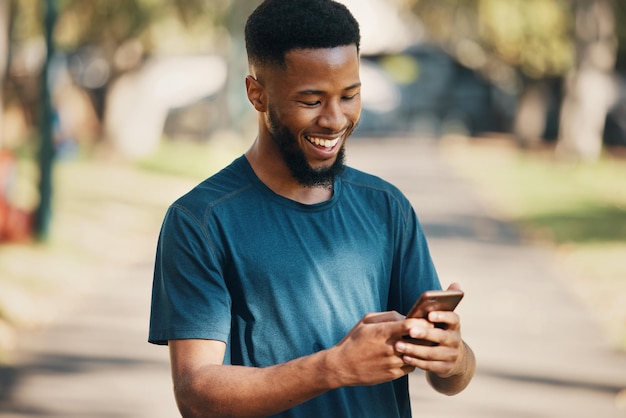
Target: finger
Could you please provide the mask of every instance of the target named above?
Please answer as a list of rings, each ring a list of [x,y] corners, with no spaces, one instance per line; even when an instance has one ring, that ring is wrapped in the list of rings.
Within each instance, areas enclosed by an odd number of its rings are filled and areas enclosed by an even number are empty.
[[[409,343],[409,347],[402,350],[396,349],[398,351],[406,353],[410,353],[420,355],[421,351],[413,351],[413,347],[419,347],[428,346],[426,347],[438,346],[447,347],[453,349],[457,349],[461,341],[460,333],[456,330],[434,328],[429,329],[411,329],[408,336],[399,340],[398,343]]]
[[[416,367],[409,364],[405,364],[405,365],[401,367],[402,371],[406,374],[412,373],[415,369]]]
[[[456,348],[442,345],[436,346],[429,346],[406,343],[399,351],[403,361],[407,364],[424,369],[429,369],[434,366],[429,363],[449,363],[454,364],[459,356],[459,350]]]
[[[453,369],[454,363],[446,361],[440,361],[424,360],[405,356],[405,360],[406,364],[412,367],[422,369],[420,370],[429,371],[435,373],[443,377],[449,375]]]
[[[370,324],[388,322],[393,322],[400,321],[404,320],[404,316],[400,314],[396,311],[387,311],[389,312],[371,313],[366,315],[363,319],[363,323]]]
[[[434,328],[434,324],[424,319],[407,319],[408,330],[401,335],[401,340],[406,340],[407,338],[415,344],[418,344],[417,340],[421,340],[427,338],[427,330]]]
[[[459,326],[460,320],[459,315],[452,311],[434,311],[429,313],[428,317],[428,321],[435,324],[440,323],[446,324],[448,329],[453,329]]]
[[[407,317],[406,322],[409,328],[427,329],[432,328],[434,327],[434,323],[428,320],[429,319],[419,318],[408,318]]]

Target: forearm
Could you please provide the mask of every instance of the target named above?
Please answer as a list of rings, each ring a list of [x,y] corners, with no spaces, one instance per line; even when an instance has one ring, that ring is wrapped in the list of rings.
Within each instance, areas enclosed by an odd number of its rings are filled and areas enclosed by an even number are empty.
[[[191,373],[187,373],[185,378],[175,379],[175,392],[179,408],[184,418],[227,417],[265,417],[293,407],[336,387],[331,379],[332,371],[329,366],[326,350],[318,353],[266,368],[217,365],[205,365]]]
[[[212,340],[169,340],[175,395],[180,410],[184,418],[231,417],[264,417],[286,410],[338,387],[360,385],[372,385],[396,379],[412,371],[415,367],[405,364],[394,348],[395,342],[408,334],[408,325],[396,311],[366,315],[337,345],[310,355],[272,366],[261,368],[222,365],[226,346],[224,342]]]
[[[462,352],[458,361],[458,365],[449,376],[442,377],[433,372],[426,372],[426,377],[429,383],[436,391],[449,396],[457,394],[465,389],[472,379],[475,372],[476,364],[475,355],[469,346],[464,342],[462,342]]]

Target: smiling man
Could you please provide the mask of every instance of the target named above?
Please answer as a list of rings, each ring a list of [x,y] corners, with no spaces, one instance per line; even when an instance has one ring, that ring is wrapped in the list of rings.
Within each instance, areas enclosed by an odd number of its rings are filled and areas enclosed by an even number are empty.
[[[453,312],[433,312],[428,320],[403,317],[423,291],[441,288],[421,227],[410,203],[398,189],[381,179],[343,165],[346,142],[360,118],[359,25],[343,5],[329,0],[267,0],[250,15],[245,30],[250,73],[245,80],[247,95],[258,114],[258,135],[248,152],[171,204],[163,223],[156,257],[149,342],[169,345],[175,396],[183,417],[411,417],[407,375],[416,368],[423,369],[432,388],[446,394],[456,394],[465,388],[474,374],[474,354],[461,338],[459,315]],[[405,340],[405,335],[430,341],[436,345],[418,345]],[[446,324],[444,328],[434,327],[434,322]]]

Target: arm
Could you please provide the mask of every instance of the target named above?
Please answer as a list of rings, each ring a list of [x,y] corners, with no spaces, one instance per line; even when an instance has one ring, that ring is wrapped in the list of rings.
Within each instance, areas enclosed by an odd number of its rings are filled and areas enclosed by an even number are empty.
[[[216,417],[241,417],[268,416],[290,408],[337,387],[355,385],[371,385],[398,378],[414,370],[413,366],[405,364],[400,355],[393,347],[396,342],[409,332],[407,322],[402,320],[402,316],[394,312],[367,315],[334,347],[278,365],[262,368],[222,365],[226,346],[223,342],[211,340],[169,340],[174,391],[179,409],[185,418]]]
[[[183,417],[257,416],[268,416],[307,400],[332,388],[332,382],[329,381],[328,360],[322,352],[286,363],[266,368],[257,368],[222,365],[225,348],[224,342],[211,340],[174,340],[169,342],[175,396],[178,406]]]

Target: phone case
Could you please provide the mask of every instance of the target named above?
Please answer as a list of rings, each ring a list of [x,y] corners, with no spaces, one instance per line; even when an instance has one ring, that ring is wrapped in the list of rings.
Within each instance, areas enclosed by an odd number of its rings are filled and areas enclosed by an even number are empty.
[[[429,313],[433,311],[453,311],[464,296],[464,292],[459,290],[444,290],[434,291],[425,291],[416,302],[407,315],[407,318],[422,318],[427,319]],[[416,339],[406,336],[404,339],[413,343],[421,345],[434,346],[438,345],[437,343],[423,339]],[[435,323],[435,327],[445,329],[445,324]]]

